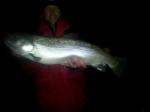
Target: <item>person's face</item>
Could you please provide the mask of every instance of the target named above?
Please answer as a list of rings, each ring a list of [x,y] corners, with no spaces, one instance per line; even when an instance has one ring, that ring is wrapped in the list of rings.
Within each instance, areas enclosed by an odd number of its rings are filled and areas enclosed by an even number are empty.
[[[45,11],[45,19],[52,23],[52,24],[56,23],[60,16],[60,12],[59,9],[53,8],[47,8]]]

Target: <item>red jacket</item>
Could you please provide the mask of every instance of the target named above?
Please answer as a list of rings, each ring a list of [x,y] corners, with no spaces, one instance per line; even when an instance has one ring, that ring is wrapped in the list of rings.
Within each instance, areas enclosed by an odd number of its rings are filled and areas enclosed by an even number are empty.
[[[57,37],[61,37],[65,32],[66,31],[69,29],[69,25],[68,24],[65,20],[61,19],[59,19],[56,24],[56,29],[55,34]],[[44,36],[49,37],[52,35],[52,32],[50,27],[48,23],[49,22],[43,21],[42,21],[39,26],[38,31],[44,35]]]
[[[43,110],[43,112],[78,112],[79,109],[86,103],[87,99],[87,92],[85,78],[82,70],[80,71],[72,71],[64,66],[60,65],[55,65],[51,66],[34,63],[35,64],[29,64],[24,66],[25,70],[31,72],[33,72],[36,76],[35,80],[37,85],[37,96],[39,103]],[[56,36],[60,37],[61,36],[62,36],[69,27],[69,25],[63,20],[59,20],[57,24],[56,25]],[[50,37],[51,35],[51,31],[49,27],[49,25],[44,22],[43,21],[40,25],[39,30],[44,36]]]

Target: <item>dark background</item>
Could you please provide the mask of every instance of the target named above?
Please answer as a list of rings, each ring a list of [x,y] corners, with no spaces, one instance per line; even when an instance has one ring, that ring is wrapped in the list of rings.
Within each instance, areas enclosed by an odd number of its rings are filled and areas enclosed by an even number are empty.
[[[126,74],[118,81],[120,81],[118,89],[119,95],[121,99],[117,104],[116,108],[121,108],[125,111],[134,110],[141,112],[142,109],[145,108],[145,84],[148,82],[144,79],[145,71],[144,73],[145,67],[142,63],[145,59],[141,57],[143,57],[144,48],[142,44],[144,39],[141,35],[139,30],[140,22],[139,24],[140,16],[139,14],[141,6],[136,4],[136,2],[133,3],[124,1],[125,2],[113,2],[105,1],[105,2],[94,0],[89,1],[89,0],[84,1],[78,0],[71,0],[69,1],[65,0],[59,0],[58,4],[61,8],[66,19],[68,19],[72,24],[73,31],[83,33],[85,40],[89,41],[102,47],[107,47],[111,48],[113,52],[117,55],[126,57],[128,60],[128,70]],[[19,69],[19,65],[15,60],[6,49],[1,40],[1,49],[0,53],[1,59],[1,69],[0,67],[1,74],[0,78],[1,82],[1,92],[0,96],[2,105],[0,109],[6,111],[10,109],[17,111],[28,111],[33,107],[30,105],[37,105],[34,96],[34,86],[32,82],[32,77],[28,76]],[[10,32],[24,32],[31,33],[36,32],[37,25],[39,21],[39,16],[42,9],[48,2],[41,0],[5,0],[7,1],[2,0],[0,3],[0,34],[2,38],[6,34]]]

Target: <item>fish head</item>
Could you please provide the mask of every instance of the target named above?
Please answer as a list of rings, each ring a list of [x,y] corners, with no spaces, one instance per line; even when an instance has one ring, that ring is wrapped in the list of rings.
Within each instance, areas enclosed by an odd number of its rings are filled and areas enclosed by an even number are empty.
[[[27,38],[23,36],[8,36],[10,37],[6,38],[5,43],[7,47],[11,49],[12,52],[18,55],[26,55],[32,52],[34,48],[33,40],[32,42],[30,38],[29,40],[27,36]]]

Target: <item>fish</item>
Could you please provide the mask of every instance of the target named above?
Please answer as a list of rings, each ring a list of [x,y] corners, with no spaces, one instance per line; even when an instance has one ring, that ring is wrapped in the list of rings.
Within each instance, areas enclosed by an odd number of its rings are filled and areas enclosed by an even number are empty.
[[[6,37],[5,43],[10,50],[16,55],[38,63],[50,65],[57,64],[65,65],[67,59],[71,56],[77,56],[83,59],[86,64],[96,68],[96,69],[101,71],[105,71],[105,67],[103,66],[108,65],[114,72],[114,73],[119,75],[122,73],[120,72],[122,69],[122,63],[119,58],[111,55],[106,52],[101,48],[95,45],[85,41],[77,39],[69,38],[48,38],[40,35],[26,34],[16,34],[18,35],[13,34],[15,35],[10,35]]]

